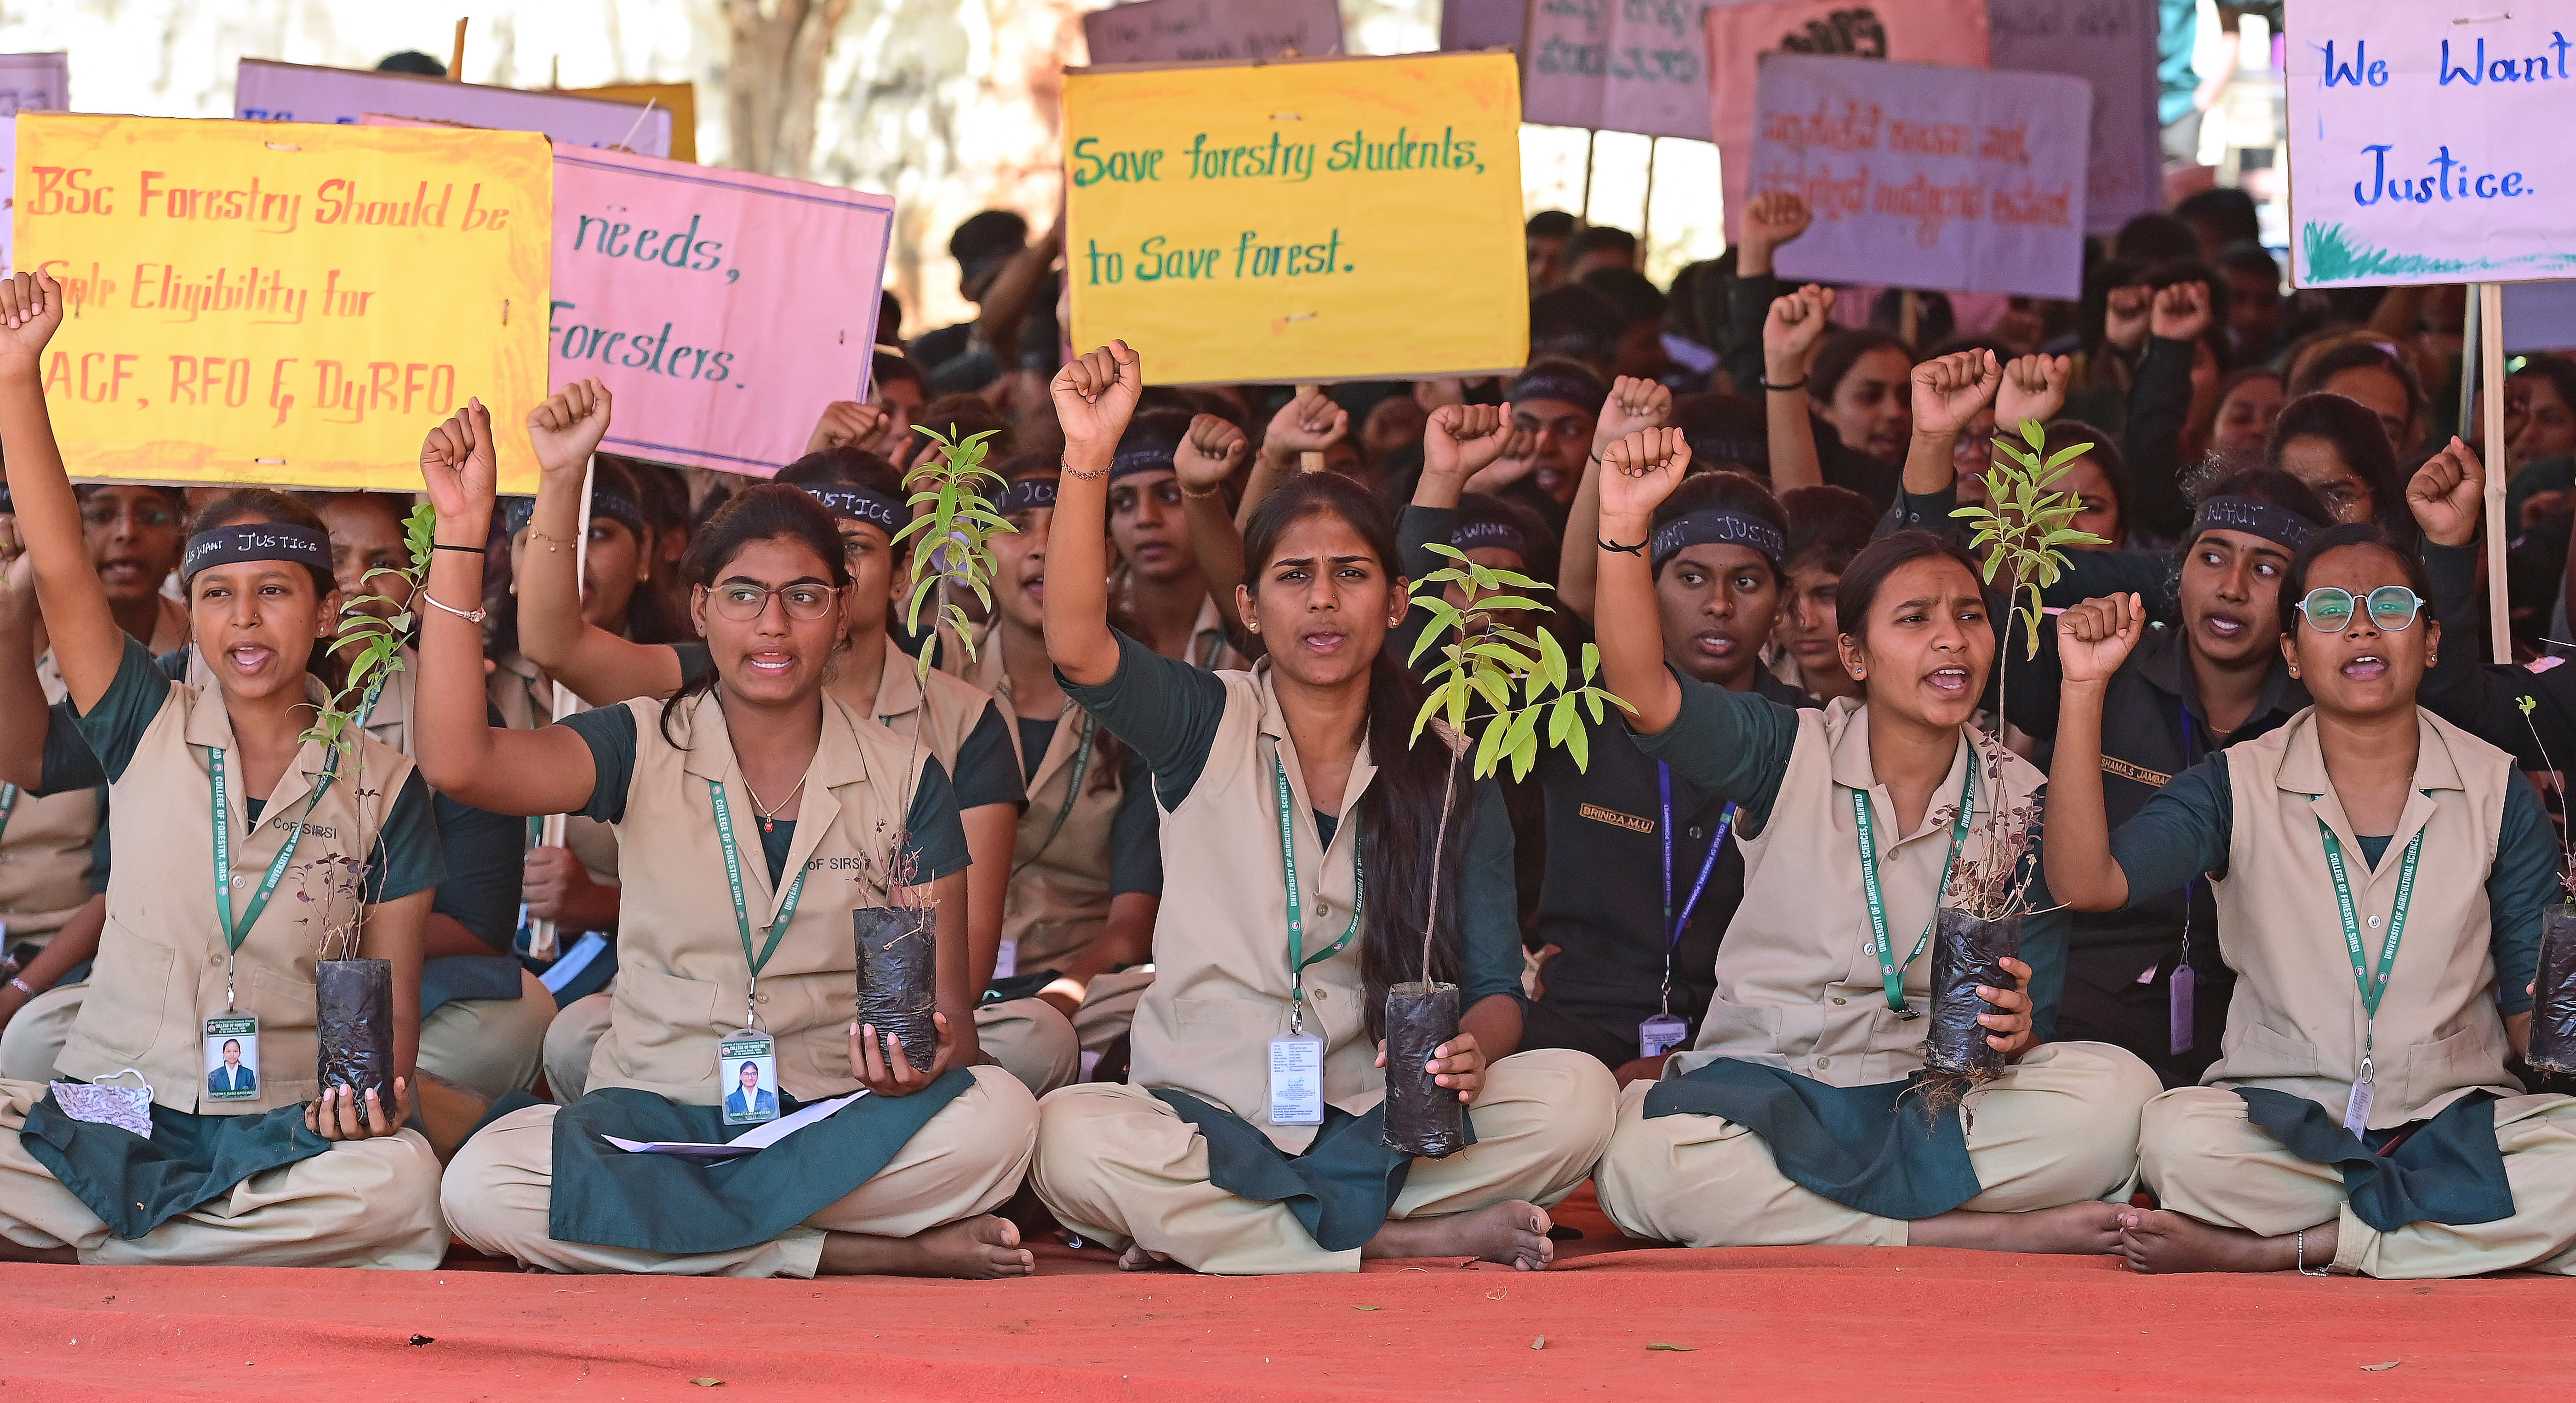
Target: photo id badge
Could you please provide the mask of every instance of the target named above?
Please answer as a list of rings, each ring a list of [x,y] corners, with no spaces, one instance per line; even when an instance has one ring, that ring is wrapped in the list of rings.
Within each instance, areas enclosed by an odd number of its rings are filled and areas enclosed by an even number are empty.
[[[258,1045],[258,1019],[254,1016],[235,1013],[209,1017],[204,1020],[204,1051],[208,1101],[254,1101],[262,1095],[259,1080]]]
[[[2344,1122],[2344,1128],[2356,1137],[2362,1136],[2366,1129],[2374,1095],[2374,1086],[2370,1080],[2361,1080],[2353,1085]]]
[[[2187,963],[2178,965],[2169,982],[2169,1047],[2172,1054],[2179,1055],[2193,1050],[2195,1035],[2194,999],[2196,978],[2194,970]]]
[[[1666,1054],[1682,1046],[1687,1034],[1687,1025],[1682,1019],[1665,1012],[1644,1021],[1638,1027],[1639,1057],[1650,1058]]]
[[[1316,1035],[1282,1034],[1269,1041],[1270,1122],[1275,1125],[1321,1125],[1323,1118],[1323,1099],[1321,1089],[1325,1049],[1324,1041]]]
[[[723,1089],[722,1105],[725,1125],[751,1125],[775,1120],[779,1114],[779,1092],[775,1064],[774,1040],[766,1035],[746,1028],[719,1040],[718,1083]]]

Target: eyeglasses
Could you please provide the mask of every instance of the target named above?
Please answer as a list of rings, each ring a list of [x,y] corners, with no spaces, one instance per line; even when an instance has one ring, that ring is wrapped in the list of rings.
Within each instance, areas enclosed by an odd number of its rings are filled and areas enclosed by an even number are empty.
[[[765,613],[771,596],[776,596],[788,617],[793,620],[812,621],[828,615],[837,592],[828,585],[810,582],[796,582],[774,588],[730,581],[711,588],[712,603],[717,613],[727,619],[739,622],[755,621]]]
[[[2360,601],[2348,591],[2332,587],[2317,588],[2296,606],[2304,613],[2310,626],[2320,632],[2341,632],[2351,623],[2357,604],[2366,607],[2372,625],[2386,632],[2402,631],[2412,625],[2425,601],[2406,586],[2387,585],[2373,590]]]

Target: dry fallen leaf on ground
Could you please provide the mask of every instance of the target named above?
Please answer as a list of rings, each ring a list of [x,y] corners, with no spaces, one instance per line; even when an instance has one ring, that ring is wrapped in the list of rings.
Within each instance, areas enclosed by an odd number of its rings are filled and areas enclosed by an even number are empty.
[[[2403,1360],[2393,1360],[2384,1363],[2358,1366],[2365,1371],[2378,1372],[2396,1368]]]
[[[1650,1342],[1645,1348],[1650,1351],[1694,1352],[1697,1347],[1667,1342]]]

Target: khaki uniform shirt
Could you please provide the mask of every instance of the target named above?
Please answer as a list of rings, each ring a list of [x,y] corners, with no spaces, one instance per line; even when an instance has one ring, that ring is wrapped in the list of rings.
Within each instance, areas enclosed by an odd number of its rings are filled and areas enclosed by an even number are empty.
[[[1957,803],[1974,751],[1965,735],[1919,826],[1900,834],[1892,799],[1872,766],[1866,706],[1844,697],[1819,710],[1794,710],[1748,699],[1780,721],[1794,718],[1794,737],[1767,817],[1737,829],[1745,867],[1743,897],[1715,958],[1715,989],[1694,1048],[1668,1060],[1666,1076],[1676,1076],[1723,1057],[1777,1066],[1830,1085],[1861,1086],[1902,1080],[1922,1067],[1927,1018],[1905,1019],[1888,1006],[1866,901],[1852,793],[1868,795],[1891,951],[1903,960],[1928,927],[1939,901]],[[2003,784],[2014,808],[2032,804],[2045,776],[2018,757],[2004,751]],[[1995,798],[1992,783],[1981,773],[1962,863],[1983,850]],[[1932,953],[1928,943],[1904,968],[1905,999],[1919,1013],[1928,1010]],[[1639,737],[1640,748],[1684,773],[1694,767],[1674,747],[1693,714],[1687,707],[1683,719],[1657,736]],[[2042,958],[2032,918],[2024,918],[2023,957],[2034,965],[2034,994],[2040,993]],[[1746,798],[1719,777],[1693,771],[1689,777],[1741,802]],[[2054,938],[2062,974],[2063,923]],[[1694,698],[1717,689],[1687,688]]]
[[[203,1114],[258,1114],[316,1096],[315,971],[323,929],[314,914],[328,896],[328,856],[366,861],[413,766],[408,758],[368,736],[310,813],[305,808],[325,767],[323,746],[307,741],[268,799],[256,829],[245,829],[247,787],[236,760],[227,767],[235,919],[245,915],[270,862],[298,822],[305,829],[292,866],[233,960],[234,1005],[260,1019],[260,1098],[235,1102],[207,1102],[202,1019],[225,1012],[227,954],[209,881],[211,794],[208,747],[236,748],[222,692],[174,682],[121,778],[111,784],[111,841],[124,860],[109,889],[107,920],[88,994],[57,1065],[64,1076],[97,1081],[130,1066],[142,1072],[162,1106]],[[355,919],[354,899],[344,893],[333,910],[339,920]]]
[[[2377,867],[2370,866],[2326,772],[2310,707],[2279,730],[2224,752],[2234,809],[2225,876],[2215,882],[2222,953],[2239,975],[2220,1058],[2203,1080],[2267,1087],[2318,1101],[2341,1119],[2359,1072],[2369,1020],[2356,983],[2318,823],[2332,827],[2342,845],[2368,966],[2375,972],[2409,842],[2420,830],[2425,838],[2400,947],[2377,1014],[2372,1052],[2374,1093],[2368,1127],[2382,1130],[2432,1116],[2471,1089],[2521,1090],[2504,1069],[2510,1048],[2498,1006],[2485,877],[2494,863],[2509,788],[2523,785],[2508,754],[2419,709],[2419,756],[2403,815]]]
[[[635,715],[636,757],[617,834],[621,849],[638,860],[622,908],[610,1027],[592,1053],[589,1087],[635,1087],[683,1104],[715,1105],[727,1088],[718,1076],[716,1041],[744,1025],[748,1009],[775,1040],[780,1084],[806,1101],[857,1089],[847,1048],[857,969],[851,909],[888,903],[883,878],[890,836],[907,830],[908,777],[922,763],[907,741],[827,696],[821,736],[799,804],[785,884],[772,885],[761,849],[757,814],[737,765],[721,704],[705,694],[686,702],[673,727],[685,750],[664,739],[658,699],[620,703]],[[761,946],[796,870],[807,874],[796,915],[754,987],[732,906],[721,842],[714,821],[711,779],[725,786],[754,943]]]
[[[499,659],[487,680],[487,697],[510,728],[536,729],[553,721],[553,686],[542,681],[538,668],[521,654],[513,653]],[[619,886],[619,852],[615,831],[611,826],[578,814],[567,817],[564,844],[581,861],[592,881],[605,886]],[[570,715],[591,709],[589,704],[573,696]]]
[[[1018,825],[1002,931],[1004,942],[1012,942],[1020,970],[1059,968],[1105,928],[1110,906],[1111,832],[1124,795],[1118,772],[1104,762],[1100,746],[1110,739],[1087,714],[1067,700],[1065,714],[1027,783],[1029,806]],[[1008,673],[992,626],[987,626],[964,679],[991,695],[1006,714],[1015,748],[1021,741]],[[1079,794],[1073,791],[1077,763],[1082,770]]]

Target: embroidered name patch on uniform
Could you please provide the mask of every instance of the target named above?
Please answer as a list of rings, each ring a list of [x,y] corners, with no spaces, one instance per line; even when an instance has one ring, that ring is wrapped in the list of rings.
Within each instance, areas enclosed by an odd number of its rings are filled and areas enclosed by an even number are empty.
[[[1579,806],[1578,813],[1583,818],[1606,823],[1643,834],[1652,834],[1655,830],[1655,821],[1650,818],[1633,815],[1587,802]]]
[[[2100,760],[2100,768],[2104,773],[2114,775],[2153,787],[2162,788],[2171,781],[2171,775],[2143,767],[2105,754]]]

